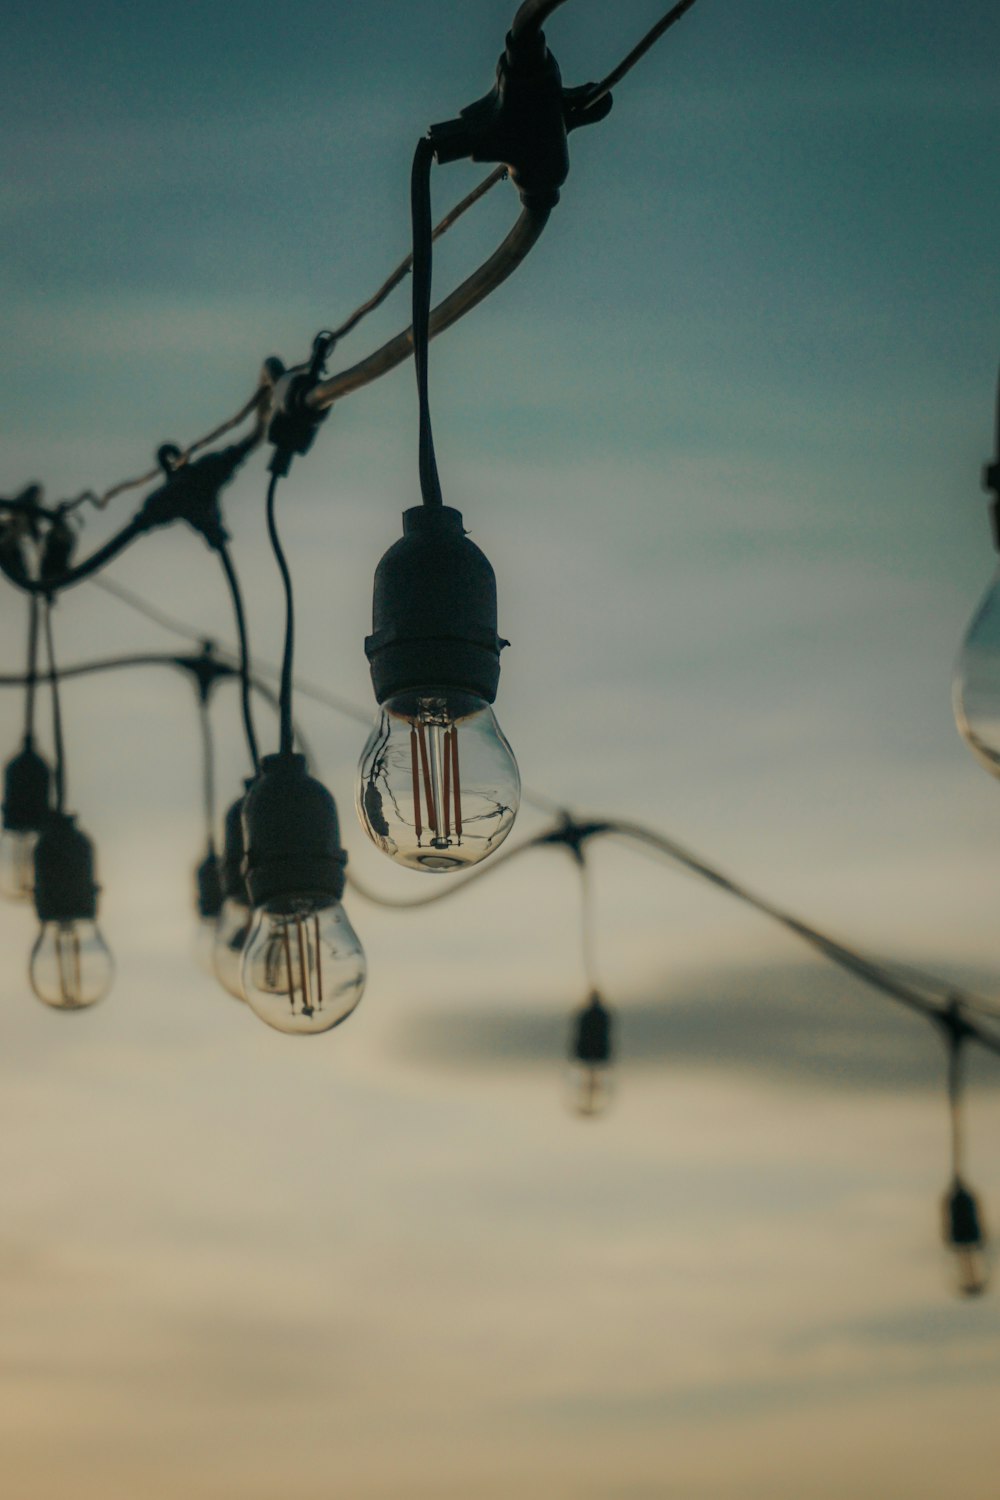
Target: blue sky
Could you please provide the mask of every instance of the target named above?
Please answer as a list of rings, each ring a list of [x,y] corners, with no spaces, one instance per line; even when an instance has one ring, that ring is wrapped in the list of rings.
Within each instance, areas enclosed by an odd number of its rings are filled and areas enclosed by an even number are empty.
[[[8,1335],[0,1375],[5,1470],[31,1500],[125,1497],[497,1497],[934,1500],[948,1487],[993,1500],[1000,1335],[995,1305],[952,1302],[935,1228],[948,1159],[935,1039],[708,889],[608,844],[594,855],[597,964],[623,1025],[616,1110],[593,1128],[562,1109],[561,1028],[581,992],[574,871],[556,852],[530,856],[454,902],[402,916],[352,904],[372,976],[362,1006],[343,1030],[301,1045],[271,1034],[192,969],[189,879],[199,848],[197,731],[186,686],[164,672],[66,686],[72,801],[99,844],[105,932],[119,962],[115,991],[93,1015],[43,1014],[23,980],[31,914],[4,908],[0,1283]],[[847,941],[995,988],[999,798],[956,736],[948,702],[953,655],[994,565],[978,474],[992,438],[999,310],[995,5],[700,3],[622,86],[608,121],[572,137],[572,172],[546,235],[510,283],[431,348],[432,401],[444,492],[495,564],[506,653],[497,710],[529,783],[584,810],[648,819]],[[53,499],[141,472],[164,439],[189,440],[241,405],[266,354],[300,360],[317,328],[345,317],[407,250],[409,163],[418,134],[486,91],[511,11],[491,0],[376,5],[35,6],[8,19],[4,60],[4,492],[37,476]],[[282,490],[282,530],[298,584],[300,672],[365,705],[371,572],[417,495],[413,373],[405,367],[341,404]],[[124,553],[111,576],[223,640],[233,632],[214,560],[191,535],[161,533]],[[282,600],[263,528],[264,471],[259,460],[233,486],[226,504],[260,658],[279,656]],[[660,13],[656,3],[571,0],[548,29],[568,83],[604,72]],[[362,844],[350,807],[360,728],[304,701],[298,707],[339,803],[354,868],[384,893],[415,889]],[[107,595],[82,587],[59,604],[55,628],[64,659],[174,644]],[[517,210],[503,185],[440,244],[434,285],[443,292],[495,245]],[[974,1068],[969,1173],[998,1220],[996,1071]],[[223,799],[246,773],[232,696],[216,709]],[[408,320],[403,291],[343,348],[348,364]],[[437,170],[434,205],[442,211],[479,179],[481,167]],[[20,663],[24,606],[2,593],[6,671]],[[96,542],[132,513],[126,496],[87,523]],[[0,706],[11,749],[21,722],[10,694]]]

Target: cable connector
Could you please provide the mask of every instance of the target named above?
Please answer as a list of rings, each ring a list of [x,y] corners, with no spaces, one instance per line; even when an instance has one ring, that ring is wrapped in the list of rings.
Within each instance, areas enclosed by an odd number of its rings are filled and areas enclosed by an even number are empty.
[[[199,702],[203,704],[208,702],[213,688],[219,680],[239,677],[239,671],[235,666],[220,659],[215,653],[216,647],[214,641],[206,640],[202,643],[201,655],[183,655],[173,658],[175,664],[190,675],[194,683]]]
[[[611,824],[599,821],[578,822],[567,812],[563,812],[560,823],[547,834],[540,836],[536,841],[538,845],[559,846],[566,847],[578,863],[583,864],[583,847],[588,839],[611,831]]]
[[[464,158],[483,163],[504,163],[526,207],[547,211],[557,203],[569,170],[567,135],[572,129],[603,119],[613,106],[609,92],[587,106],[597,86],[593,83],[570,89],[563,89],[559,67],[539,29],[516,37],[510,32],[497,66],[496,82],[490,93],[461,111],[457,119],[432,125],[428,133],[439,165]]]
[[[203,537],[210,547],[217,550],[225,546],[229,539],[221,514],[220,491],[233,477],[256,439],[245,440],[188,463],[181,463],[181,450],[174,444],[164,444],[158,451],[157,457],[167,481],[148,496],[135,521],[136,530],[144,532],[182,519]]]
[[[310,362],[277,373],[278,360],[269,361],[276,375],[272,400],[272,413],[266,436],[275,449],[269,464],[269,472],[280,477],[287,476],[295,456],[305,455],[311,447],[319,427],[328,416],[331,408],[316,409],[307,403],[308,396],[324,377],[326,360],[336,341],[334,333],[324,330],[315,337]]]

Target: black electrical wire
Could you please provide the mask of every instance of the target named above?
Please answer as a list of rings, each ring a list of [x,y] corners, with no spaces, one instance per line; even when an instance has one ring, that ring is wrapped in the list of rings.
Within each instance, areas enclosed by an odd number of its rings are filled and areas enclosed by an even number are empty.
[[[27,663],[25,701],[25,739],[28,743],[32,740],[34,728],[37,675],[38,621],[38,600],[36,596],[31,596],[28,601],[29,613]]]
[[[227,543],[222,543],[213,549],[219,557],[230,592],[239,642],[239,665],[241,684],[241,706],[245,737],[254,776],[260,773],[260,759],[252,712],[251,693],[252,679],[250,653],[242,596],[237,575]]]
[[[216,803],[215,752],[210,712],[210,697],[209,693],[198,690],[198,714],[202,745],[202,766],[203,806],[205,819],[208,851],[214,855],[216,851],[215,840]]]
[[[277,529],[275,515],[275,501],[280,475],[273,473],[268,486],[266,512],[268,533],[273,553],[279,569],[284,587],[286,610],[286,623],[280,687],[280,754],[291,755],[294,745],[294,732],[292,710],[294,643],[294,600],[292,579]]]
[[[890,986],[902,1004],[914,999],[923,1014],[937,1017],[942,1011],[923,991],[946,1001],[957,993],[953,984],[908,965],[898,967],[902,972],[894,973],[884,966],[876,964],[766,902],[675,841],[639,825],[604,821],[594,825],[594,832],[616,833],[653,856],[665,859],[737,897],[809,943],[825,957],[886,994]],[[488,866],[420,898],[384,898],[348,878],[363,899],[397,909],[432,904],[449,896],[504,862],[509,855],[553,840],[548,833],[495,857]],[[320,688],[295,681],[296,691],[367,725],[371,716]],[[962,1007],[990,1019],[1000,1019],[1000,1010],[983,997],[962,990]],[[534,793],[523,797],[544,812],[560,814],[563,820],[572,822],[563,806],[541,794]],[[117,588],[119,598],[148,614],[150,610]],[[159,621],[167,628],[181,632],[183,628],[166,616]],[[0,677],[0,685],[11,685],[22,679]],[[993,1038],[983,1044],[992,1047]]]
[[[65,811],[66,787],[65,750],[59,688],[59,676],[56,665],[51,618],[52,606],[51,600],[46,598],[44,602],[44,626],[51,692],[52,723],[55,760],[55,810],[60,814]]]
[[[434,148],[426,136],[418,142],[413,161],[411,179],[412,260],[412,311],[413,349],[419,408],[419,475],[422,499],[424,506],[441,507],[443,502],[434,448],[429,403],[428,376],[428,354],[432,280],[432,221],[430,197],[430,176],[434,158]]]
[[[607,95],[666,32],[671,27],[695,4],[697,0],[680,0],[650,30],[623,60],[609,74],[604,77],[587,98],[587,106],[589,107]]]

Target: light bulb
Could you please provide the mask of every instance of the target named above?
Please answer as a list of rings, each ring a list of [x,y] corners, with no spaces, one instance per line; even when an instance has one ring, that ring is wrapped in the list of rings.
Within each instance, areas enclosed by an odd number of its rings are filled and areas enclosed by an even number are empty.
[[[243,953],[251,926],[251,911],[245,900],[230,895],[224,901],[214,928],[214,940],[212,954],[212,962],[215,975],[222,986],[235,998],[244,1000],[241,975]]]
[[[490,706],[480,698],[453,690],[419,689],[386,700],[360,759],[356,802],[361,823],[377,847],[405,867],[436,873],[452,871],[478,863],[502,844],[513,824],[520,801],[520,778],[515,758]]]
[[[260,1018],[278,1030],[291,1034],[316,1034],[333,1028],[351,1014],[362,996],[366,974],[365,958],[359,942],[339,900],[301,896],[271,901],[255,912],[251,932],[245,947],[242,964],[242,990],[249,1005]]]
[[[45,921],[33,949],[29,969],[31,986],[37,997],[49,1006],[64,1010],[77,1010],[93,1005],[106,995],[113,979],[114,967],[112,956],[93,920]]]
[[[5,828],[0,837],[0,895],[12,901],[27,901],[31,899],[34,887],[34,852],[38,837],[37,830],[18,831]]]
[[[978,760],[994,775],[1000,776],[1000,567],[977,607],[965,636],[956,666],[953,688],[953,705],[958,729]]]
[[[49,805],[50,770],[46,762],[35,750],[30,734],[25,736],[21,751],[4,766],[4,791],[0,840],[0,895],[12,900],[22,901],[31,899],[34,889],[34,853],[40,831],[48,817]]]
[[[253,907],[252,927],[243,953],[241,977],[243,995],[256,1014],[275,1029],[291,1034],[308,1035],[324,1032],[342,1022],[354,1009],[362,996],[366,972],[362,948],[339,901],[344,891],[346,855],[339,842],[339,823],[333,796],[306,772],[305,757],[288,752],[263,758],[260,774],[249,790],[243,806],[246,887]]]
[[[985,1251],[986,1240],[975,1195],[960,1178],[955,1177],[942,1202],[942,1227],[945,1244],[954,1253],[958,1292],[963,1296],[977,1296],[985,1291],[990,1276]]]
[[[605,1111],[612,1099],[612,1072],[611,1065],[613,1054],[612,1017],[596,990],[591,992],[586,1004],[571,1017],[569,1045],[571,1104],[579,1115],[594,1116]]]

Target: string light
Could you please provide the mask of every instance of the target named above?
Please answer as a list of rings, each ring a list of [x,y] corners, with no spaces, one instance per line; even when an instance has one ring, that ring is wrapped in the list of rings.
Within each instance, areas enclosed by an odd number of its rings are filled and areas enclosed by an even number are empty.
[[[568,135],[607,116],[612,88],[695,1],[680,0],[602,82],[567,90],[540,29],[562,0],[525,0],[515,16],[492,90],[452,120],[433,126],[416,151],[412,181],[413,251],[340,326],[317,335],[310,359],[289,369],[272,356],[264,361],[254,391],[237,413],[185,448],[163,444],[153,471],[48,508],[35,484],[0,505],[0,571],[29,597],[31,617],[24,742],[6,768],[0,889],[21,899],[32,892],[42,928],[31,959],[31,983],[42,1000],[63,1010],[85,1007],[107,992],[114,966],[98,930],[93,845],[65,809],[65,763],[50,619],[51,602],[65,589],[96,575],[137,537],[182,519],[218,554],[232,602],[239,644],[237,668],[215,664],[215,675],[239,675],[244,733],[253,776],[227,814],[221,861],[215,845],[214,775],[206,677],[199,687],[205,775],[206,847],[196,871],[197,908],[215,971],[223,984],[278,1030],[307,1035],[337,1026],[358,1004],[365,982],[365,957],[341,904],[346,877],[335,804],[297,751],[292,712],[294,622],[291,577],[274,524],[276,487],[296,456],[308,452],[331,405],[413,355],[418,388],[421,506],[404,512],[402,538],[385,554],[376,571],[372,631],[365,644],[380,713],[361,758],[356,801],[362,824],[377,846],[407,868],[458,872],[498,850],[513,826],[521,793],[516,762],[493,714],[501,652],[493,568],[465,532],[460,512],[443,503],[431,431],[428,389],[428,341],[475,306],[514,270],[541,235],[569,171]],[[491,868],[525,849],[558,842],[569,848],[579,867],[587,1001],[571,1020],[570,1055],[580,1072],[576,1108],[593,1115],[607,1103],[613,1020],[594,976],[586,841],[601,834],[623,837],[684,867],[750,905],[874,988],[949,1030],[954,1173],[945,1200],[945,1235],[960,1262],[963,1292],[971,1295],[984,1287],[982,1218],[959,1163],[959,1054],[966,1040],[1000,1053],[1000,1041],[968,1018],[979,998],[962,994],[941,1006],[941,981],[893,972],[765,901],[661,834],[623,821],[583,824],[564,816],[554,830],[498,857]],[[266,437],[273,447],[267,505],[268,531],[286,591],[286,637],[279,689],[279,752],[260,757],[251,700],[254,683],[244,606],[221,512],[220,491]],[[955,691],[959,727],[981,761],[1000,772],[1000,573],[967,636]],[[431,309],[431,245],[505,176],[517,187],[523,208],[517,223],[493,255],[435,308]],[[324,365],[336,347],[412,271],[413,325],[354,365],[328,377]],[[160,480],[131,521],[80,565],[72,561],[82,509]],[[50,807],[50,774],[32,739],[38,610],[44,609],[53,700],[55,807]],[[429,186],[431,166],[465,158],[497,164],[484,181],[432,229]],[[998,401],[998,458],[985,472],[996,521],[1000,502],[1000,406]],[[194,456],[249,420],[250,432],[225,449]],[[385,905],[424,905],[438,894],[399,903],[365,893]],[[442,896],[481,876],[476,869]]]

